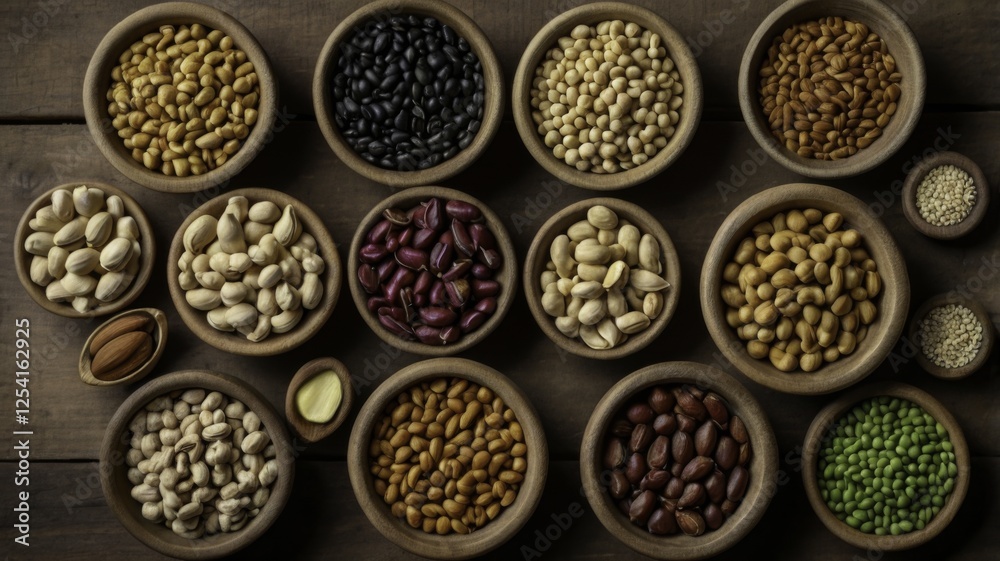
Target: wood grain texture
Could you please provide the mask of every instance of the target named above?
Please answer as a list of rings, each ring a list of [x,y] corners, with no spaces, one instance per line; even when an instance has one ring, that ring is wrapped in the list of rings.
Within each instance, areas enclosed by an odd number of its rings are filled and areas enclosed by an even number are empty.
[[[157,0],[133,0],[111,4],[95,0],[31,2],[19,0],[0,4],[0,21],[4,22],[6,56],[0,58],[0,78],[6,86],[0,92],[0,119],[21,121],[30,119],[83,120],[82,83],[87,64],[102,37],[119,21],[142,6],[154,4]],[[887,0],[888,4],[901,13],[920,43],[928,70],[928,105],[995,106],[1000,102],[1000,57],[996,56],[1000,33],[1000,5],[972,0]],[[271,60],[281,89],[281,105],[295,115],[312,115],[311,88],[313,73],[322,45],[337,23],[366,2],[359,0],[328,2],[321,0],[279,0],[269,3],[234,0],[205,0],[209,4],[233,15],[256,36]],[[678,29],[692,47],[704,77],[706,111],[738,116],[735,82],[741,55],[755,28],[782,0],[709,0],[692,4],[646,0],[634,3],[652,9]],[[494,45],[509,84],[523,49],[543,24],[565,10],[583,4],[585,0],[453,0],[453,4],[477,22]],[[38,68],[59,68],[58,72],[38,72]]]
[[[302,460],[296,463],[296,484],[283,515],[265,535],[234,559],[283,559],[293,550],[295,560],[328,560],[333,552],[346,558],[373,561],[419,561],[423,558],[409,554],[383,538],[367,520],[352,495],[346,463]],[[81,560],[99,558],[109,561],[144,559],[165,559],[132,538],[116,520],[99,490],[97,462],[35,463],[32,476],[32,520],[31,547],[12,546],[11,559],[52,559]],[[649,559],[631,551],[603,528],[581,493],[578,463],[571,461],[553,461],[544,498],[527,524],[507,544],[481,559],[510,561],[517,559],[551,559],[644,561]],[[747,559],[747,552],[764,555],[776,561],[839,561],[869,558],[866,552],[846,544],[827,531],[810,509],[795,464],[780,462],[788,481],[779,488],[763,520],[741,543],[716,559],[725,560]],[[893,553],[870,552],[879,561],[937,561],[945,557],[957,561],[977,561],[994,557],[1000,541],[994,525],[1000,514],[1000,458],[973,458],[969,496],[952,524],[936,539],[922,549]],[[573,521],[567,530],[552,530],[554,518]],[[8,529],[13,522],[12,511],[4,508],[0,521]],[[556,540],[542,540],[547,530]]]

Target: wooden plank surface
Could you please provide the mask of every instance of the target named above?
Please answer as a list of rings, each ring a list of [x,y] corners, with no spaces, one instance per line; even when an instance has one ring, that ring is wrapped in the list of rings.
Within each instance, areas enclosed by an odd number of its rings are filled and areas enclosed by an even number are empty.
[[[553,459],[543,501],[522,532],[488,559],[520,559],[554,520],[577,501],[587,513],[541,554],[552,559],[640,559],[604,531],[581,496],[577,459],[584,426],[596,402],[620,377],[648,364],[670,360],[694,360],[720,366],[746,384],[768,412],[790,482],[780,488],[762,524],[724,559],[757,552],[779,559],[983,559],[1000,548],[996,491],[1000,486],[1000,415],[993,403],[1000,388],[1000,352],[969,380],[945,383],[921,372],[905,344],[869,379],[906,381],[934,393],[954,414],[964,429],[974,457],[972,483],[966,504],[941,538],[908,554],[889,555],[852,549],[823,528],[808,506],[797,471],[801,441],[814,414],[833,397],[789,397],[754,384],[727,365],[707,334],[696,295],[700,269],[711,239],[727,215],[744,198],[771,186],[802,180],[764,157],[737,116],[735,82],[740,56],[751,33],[778,1],[715,0],[693,3],[642,0],[697,43],[703,30],[700,61],[707,94],[707,117],[683,159],[650,183],[614,195],[646,206],[663,223],[679,249],[682,270],[681,303],[675,318],[655,344],[631,357],[611,362],[589,361],[562,353],[540,333],[520,294],[506,319],[488,340],[462,355],[499,369],[525,389],[541,415]],[[166,293],[164,255],[178,225],[190,211],[222,190],[172,196],[148,191],[126,180],[99,154],[86,129],[82,122],[81,88],[84,69],[100,38],[114,23],[146,2],[100,3],[93,0],[0,2],[0,20],[10,35],[25,35],[24,18],[36,18],[37,32],[0,61],[0,182],[4,189],[0,245],[10,249],[14,225],[33,198],[59,182],[105,180],[130,192],[150,214],[160,250],[152,281],[134,306],[159,306],[170,317],[170,348],[156,372],[203,368],[236,374],[261,390],[280,411],[288,381],[300,364],[324,354],[339,357],[354,374],[361,404],[382,379],[421,358],[391,349],[365,328],[345,286],[331,320],[311,342],[281,357],[250,359],[228,355],[202,344],[180,321]],[[912,284],[911,311],[932,294],[954,290],[974,294],[1000,324],[1000,230],[995,219],[967,239],[944,244],[919,236],[903,218],[898,188],[915,158],[935,150],[954,149],[978,161],[992,185],[1000,183],[1000,161],[994,156],[1000,137],[1000,5],[966,0],[889,0],[908,20],[922,46],[928,69],[928,110],[910,141],[890,161],[862,177],[830,183],[868,202],[892,230],[907,260]],[[107,420],[134,387],[93,388],[82,385],[74,368],[81,345],[97,322],[55,317],[26,299],[11,266],[0,269],[0,318],[29,318],[34,348],[31,388],[32,547],[12,549],[11,483],[0,483],[0,551],[15,559],[154,558],[151,552],[128,535],[106,507],[97,484],[95,459]],[[318,50],[334,25],[363,2],[209,0],[240,19],[260,39],[277,69],[285,109],[270,143],[252,165],[225,188],[261,186],[283,190],[306,202],[321,216],[338,243],[342,260],[360,217],[391,192],[356,175],[333,156],[311,118],[310,82]],[[328,441],[302,449],[293,499],[275,527],[241,557],[325,559],[335,552],[357,559],[410,559],[369,525],[351,493],[344,462],[350,422]],[[596,194],[558,183],[530,158],[508,119],[487,154],[464,174],[445,183],[482,199],[502,217],[522,258],[540,223],[561,207]],[[509,81],[525,44],[543,23],[581,0],[455,0],[494,41]],[[15,472],[13,441],[7,436],[0,451],[0,471]],[[13,328],[0,329],[0,358],[13,355]],[[0,406],[0,431],[12,430],[12,402],[6,397]],[[14,391],[13,376],[0,376],[0,396]],[[736,18],[711,35],[727,8]]]
[[[16,0],[0,3],[0,17],[7,40],[5,56],[0,58],[0,120],[61,119],[82,119],[82,84],[86,67],[102,37],[119,21],[135,10],[157,0],[135,0],[109,3],[96,0]],[[888,4],[905,18],[921,45],[927,67],[928,105],[997,106],[1000,100],[1000,5],[973,0],[888,0]],[[312,115],[311,84],[318,53],[331,31],[343,18],[364,4],[364,0],[331,1],[317,0],[281,0],[273,1],[205,0],[209,4],[232,14],[255,35],[270,57],[280,83],[282,104],[294,115]],[[709,0],[701,2],[671,2],[644,0],[636,2],[662,15],[687,39],[697,57],[705,83],[706,108],[733,117],[738,115],[735,83],[743,50],[758,25],[782,0]],[[585,0],[456,0],[452,2],[473,18],[490,38],[502,62],[508,85],[524,48],[543,24],[564,10],[583,4]]]

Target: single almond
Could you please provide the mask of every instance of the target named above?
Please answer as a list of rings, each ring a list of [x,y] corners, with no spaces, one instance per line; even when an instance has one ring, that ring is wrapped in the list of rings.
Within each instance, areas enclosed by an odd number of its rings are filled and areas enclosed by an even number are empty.
[[[147,335],[142,341],[138,348],[123,362],[117,366],[101,374],[95,374],[95,377],[104,381],[116,381],[138,370],[143,364],[147,362],[152,355],[153,351],[153,342],[151,337]]]
[[[90,345],[89,351],[91,356],[95,356],[107,343],[127,333],[135,331],[142,331],[149,333],[152,331],[153,323],[152,317],[145,313],[136,313],[118,319],[112,322],[100,330],[95,336]]]
[[[144,343],[151,343],[151,338],[149,334],[143,331],[131,331],[113,339],[102,347],[92,358],[91,371],[96,376],[102,375],[115,368],[121,364],[127,362]]]

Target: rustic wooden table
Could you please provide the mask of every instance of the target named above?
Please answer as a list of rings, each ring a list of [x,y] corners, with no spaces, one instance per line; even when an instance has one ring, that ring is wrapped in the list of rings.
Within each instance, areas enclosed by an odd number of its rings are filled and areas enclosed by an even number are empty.
[[[600,526],[581,493],[577,458],[582,432],[595,403],[616,380],[644,365],[668,360],[693,360],[718,365],[744,382],[766,408],[778,438],[783,483],[759,527],[723,558],[735,559],[750,553],[777,559],[986,559],[1000,550],[1000,418],[993,401],[1000,391],[998,352],[983,370],[960,382],[944,382],[921,372],[905,345],[869,379],[907,381],[933,393],[953,412],[965,430],[973,456],[971,487],[960,513],[940,537],[918,550],[894,555],[854,549],[827,532],[809,507],[801,482],[800,445],[810,420],[830,398],[782,395],[749,382],[725,364],[704,328],[696,292],[701,264],[712,236],[726,215],[744,198],[768,187],[802,179],[761,157],[737,110],[736,75],[743,48],[757,25],[780,1],[720,0],[689,2],[641,0],[689,37],[703,73],[707,107],[699,132],[682,160],[651,182],[616,194],[649,208],[663,223],[680,249],[684,292],[677,315],[656,343],[630,358],[609,363],[585,360],[561,353],[536,327],[521,296],[497,332],[465,355],[502,371],[527,391],[542,416],[552,454],[545,498],[525,528],[489,559],[536,558],[526,548],[551,559],[639,558]],[[117,22],[146,1],[20,0],[0,2],[0,21],[10,43],[0,60],[0,180],[3,186],[1,242],[9,257],[14,225],[29,202],[46,189],[63,182],[100,179],[130,192],[150,214],[161,250],[152,281],[134,305],[161,307],[170,317],[170,349],[156,371],[202,368],[236,374],[263,391],[280,411],[286,386],[299,364],[330,353],[343,361],[360,380],[362,401],[387,375],[421,358],[392,350],[365,328],[345,289],[329,323],[309,344],[278,358],[252,359],[228,355],[202,344],[179,320],[167,294],[163,256],[177,226],[191,209],[219,192],[168,196],[131,184],[102,158],[84,125],[81,94],[84,70],[100,38]],[[14,543],[15,472],[19,470],[15,437],[13,367],[0,376],[2,450],[0,454],[0,549],[9,559],[146,559],[155,555],[125,532],[106,506],[98,481],[97,452],[108,419],[134,387],[93,388],[81,385],[76,372],[76,355],[95,322],[51,316],[25,297],[9,260],[0,273],[1,355],[8,365],[14,356],[15,318],[30,319],[32,351],[30,430],[30,549]],[[954,290],[973,293],[1000,322],[1000,232],[994,219],[969,238],[946,244],[920,236],[905,222],[899,197],[902,180],[916,158],[942,148],[956,150],[978,161],[993,184],[1000,182],[1000,51],[1000,4],[973,0],[888,0],[908,21],[923,49],[928,75],[927,106],[915,134],[896,156],[869,174],[831,183],[869,202],[893,231],[907,260],[912,284],[911,310],[932,294]],[[280,81],[282,114],[270,145],[229,187],[263,186],[284,190],[306,202],[323,217],[346,259],[346,246],[361,216],[391,191],[351,172],[331,154],[314,120],[309,86],[319,48],[335,25],[363,2],[208,0],[243,21],[268,51]],[[324,559],[339,554],[358,559],[413,558],[380,536],[362,514],[350,489],[345,462],[347,424],[333,438],[300,451],[294,495],[276,526],[241,555],[248,557]],[[556,209],[594,194],[556,182],[529,157],[508,117],[488,153],[465,173],[446,183],[483,199],[504,219],[522,257],[537,227]],[[543,23],[580,0],[452,0],[483,27],[497,49],[509,81],[525,44]],[[583,513],[551,543],[539,538],[563,513]]]

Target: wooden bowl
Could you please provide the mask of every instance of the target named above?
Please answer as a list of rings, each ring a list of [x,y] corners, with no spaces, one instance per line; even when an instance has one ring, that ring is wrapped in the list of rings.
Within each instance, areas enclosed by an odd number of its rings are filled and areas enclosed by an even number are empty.
[[[986,363],[993,349],[995,341],[995,330],[989,313],[983,305],[977,301],[950,293],[935,295],[922,304],[913,315],[910,325],[908,335],[909,342],[917,348],[916,359],[921,368],[933,376],[944,379],[953,380],[964,378],[977,371]],[[975,358],[964,366],[956,368],[948,368],[939,366],[933,362],[923,353],[919,340],[919,326],[921,322],[931,310],[949,304],[955,304],[963,306],[972,311],[983,327],[982,340],[981,346]]]
[[[703,91],[700,72],[696,60],[685,39],[672,25],[652,11],[629,3],[617,2],[597,2],[579,6],[564,12],[547,23],[539,30],[524,51],[516,70],[511,94],[515,123],[523,143],[537,162],[549,173],[570,184],[590,190],[614,190],[627,188],[650,180],[676,162],[692,140],[700,122],[703,103]],[[635,23],[660,35],[668,55],[674,62],[684,87],[681,117],[674,134],[668,141],[667,145],[645,163],[629,170],[611,174],[602,174],[580,171],[556,158],[538,133],[531,114],[530,93],[536,70],[542,63],[548,50],[554,46],[559,38],[567,36],[579,24],[592,25],[608,20],[621,20]]]
[[[486,204],[463,192],[438,186],[425,186],[405,190],[394,194],[378,203],[361,221],[353,237],[349,251],[347,276],[352,297],[361,317],[376,335],[385,342],[403,351],[415,354],[431,356],[445,356],[459,353],[470,348],[489,336],[501,322],[509,310],[517,291],[517,259],[512,241],[501,219]],[[369,230],[383,218],[381,213],[387,208],[409,208],[436,196],[445,200],[461,200],[477,206],[482,212],[484,220],[496,238],[497,248],[503,259],[503,266],[496,271],[494,279],[501,283],[501,290],[493,316],[477,329],[463,336],[454,344],[435,346],[416,341],[405,340],[385,328],[378,320],[376,315],[368,311],[367,302],[369,296],[358,280],[359,251],[364,244]]]
[[[333,240],[320,217],[302,202],[282,192],[264,188],[247,188],[230,191],[208,201],[193,211],[179,227],[172,241],[168,255],[167,268],[169,291],[175,307],[188,328],[203,341],[216,348],[231,353],[248,356],[270,356],[290,351],[307,341],[321,329],[332,313],[338,299],[343,273],[338,253]],[[307,310],[299,324],[289,332],[282,334],[272,334],[260,342],[254,343],[237,333],[228,333],[217,330],[208,324],[204,313],[189,306],[178,280],[180,272],[178,261],[184,251],[183,236],[188,226],[201,215],[208,214],[217,217],[221,216],[230,198],[243,195],[251,204],[267,199],[282,208],[287,205],[293,205],[305,232],[310,233],[317,241],[319,254],[327,265],[321,276],[325,292],[320,303],[314,310]]]
[[[348,447],[348,469],[354,493],[368,519],[382,535],[403,549],[426,558],[458,560],[484,555],[511,539],[531,517],[542,496],[548,469],[548,450],[544,432],[536,411],[523,391],[504,375],[481,363],[459,358],[436,358],[418,362],[401,369],[376,388],[360,410],[352,430]],[[469,534],[430,535],[409,526],[404,520],[395,518],[381,496],[375,493],[369,458],[370,441],[387,404],[396,399],[399,394],[416,384],[441,377],[460,377],[489,388],[515,412],[523,430],[528,451],[528,464],[523,483],[515,501],[496,518],[481,528]]]
[[[358,174],[373,181],[397,188],[436,184],[454,176],[467,168],[485,152],[499,128],[505,107],[505,90],[502,68],[489,39],[477,24],[461,10],[442,0],[378,0],[367,3],[340,22],[327,39],[319,55],[314,75],[312,89],[313,103],[317,121],[326,140],[337,157]],[[343,138],[334,120],[334,106],[331,75],[338,59],[340,45],[359,26],[372,19],[385,19],[391,16],[410,14],[431,16],[455,30],[458,35],[466,39],[482,65],[485,98],[481,125],[471,144],[452,158],[428,169],[409,171],[399,171],[382,168],[363,159]]]
[[[839,538],[856,547],[871,551],[895,551],[913,548],[925,543],[939,534],[954,518],[968,490],[971,466],[969,450],[961,428],[949,411],[938,401],[928,393],[913,386],[896,382],[881,382],[858,387],[839,397],[820,411],[811,423],[804,440],[802,461],[804,486],[811,506],[824,525]],[[837,518],[823,499],[817,480],[818,455],[827,431],[832,429],[839,418],[861,401],[877,396],[889,396],[908,400],[918,405],[946,428],[953,446],[958,472],[953,491],[940,511],[925,528],[896,536],[867,534],[851,527]]]
[[[350,375],[345,365],[338,360],[328,357],[316,359],[307,363],[300,368],[293,377],[287,389],[285,401],[285,415],[291,429],[298,439],[308,443],[315,443],[331,435],[335,430],[341,426],[348,416],[353,405],[355,393]],[[327,370],[334,371],[341,383],[342,393],[341,401],[332,419],[325,423],[319,424],[304,419],[297,408],[295,401],[296,394],[303,385],[315,376]]]
[[[529,308],[538,325],[549,339],[564,350],[579,356],[594,359],[616,359],[625,357],[646,347],[660,335],[670,321],[679,303],[681,284],[680,263],[678,253],[669,235],[657,219],[637,204],[614,198],[594,198],[573,203],[551,216],[539,229],[534,238],[526,256],[523,274],[523,285]],[[596,205],[602,205],[611,209],[622,219],[626,219],[634,225],[644,234],[651,234],[659,243],[663,259],[664,271],[663,276],[671,285],[664,294],[663,309],[646,330],[629,337],[625,343],[606,350],[595,350],[578,338],[569,338],[555,327],[554,319],[545,312],[541,305],[542,291],[540,276],[550,258],[550,247],[554,238],[566,232],[571,225],[586,218],[587,210]]]
[[[99,149],[114,167],[131,180],[150,189],[171,193],[194,192],[225,183],[248,165],[271,139],[278,108],[278,83],[265,52],[251,32],[237,20],[227,13],[207,5],[188,2],[164,2],[135,11],[112,28],[97,47],[85,74],[83,90],[84,110],[88,127]],[[233,39],[235,46],[245,52],[259,79],[260,95],[258,105],[258,117],[243,145],[225,164],[204,174],[184,177],[169,176],[147,169],[142,163],[135,160],[112,125],[106,95],[111,83],[112,69],[119,64],[119,56],[135,42],[166,24],[178,25],[199,23],[209,28],[223,31]]]
[[[587,424],[583,437],[580,455],[581,477],[586,498],[600,521],[612,535],[637,552],[656,559],[687,560],[703,559],[717,555],[730,548],[746,536],[762,518],[775,492],[775,475],[778,469],[778,450],[774,434],[765,412],[750,392],[735,379],[714,367],[694,362],[666,362],[649,366],[632,373],[615,384],[598,403]],[[719,529],[696,537],[680,534],[662,536],[650,534],[646,529],[633,524],[621,513],[607,489],[609,474],[602,464],[604,445],[609,425],[633,396],[646,389],[661,384],[691,384],[717,393],[727,401],[731,414],[739,416],[746,426],[749,435],[752,453],[748,469],[750,478],[744,498],[736,510]]]
[[[748,198],[727,217],[713,239],[704,263],[701,276],[701,305],[705,322],[714,341],[726,357],[745,375],[760,384],[782,392],[805,395],[825,394],[850,386],[869,375],[890,353],[903,331],[909,304],[910,286],[904,259],[890,232],[862,201],[838,189],[820,185],[797,183],[771,188]],[[869,327],[868,336],[853,353],[810,373],[798,372],[786,373],[777,369],[767,360],[757,360],[747,354],[745,344],[725,320],[726,306],[721,297],[722,276],[725,265],[730,262],[740,241],[762,220],[768,220],[777,213],[794,208],[815,208],[825,212],[839,212],[844,218],[844,222],[862,233],[865,247],[877,264],[883,287],[877,301],[878,317]]]
[[[988,213],[990,202],[990,188],[985,175],[977,164],[969,158],[956,152],[936,152],[922,160],[908,173],[904,183],[902,195],[904,215],[911,225],[919,232],[929,237],[944,240],[953,240],[970,233],[981,223]],[[926,221],[917,208],[916,201],[918,187],[932,170],[943,165],[952,165],[968,173],[974,183],[977,199],[968,216],[959,223],[948,226],[937,226]]]
[[[42,194],[29,205],[18,224],[14,236],[14,263],[18,277],[29,296],[41,307],[52,313],[69,318],[97,317],[115,313],[130,305],[144,289],[151,276],[155,259],[156,245],[154,232],[147,216],[140,205],[130,196],[122,190],[104,183],[90,181],[68,183],[57,186]],[[37,285],[30,279],[30,265],[32,256],[24,250],[24,242],[32,232],[29,226],[30,221],[38,210],[51,204],[51,194],[57,190],[64,189],[70,190],[81,185],[85,185],[102,189],[107,196],[116,195],[123,199],[126,215],[134,217],[140,233],[140,246],[142,251],[140,268],[136,278],[126,291],[114,301],[100,304],[88,312],[80,313],[68,303],[49,301],[45,294],[45,288]]]
[[[100,474],[103,491],[109,507],[128,532],[148,547],[164,555],[190,560],[214,559],[233,554],[249,545],[267,531],[282,512],[290,496],[294,479],[295,456],[289,436],[281,418],[265,397],[244,381],[231,376],[203,370],[186,370],[164,375],[149,382],[132,393],[118,409],[109,422],[100,450]],[[128,465],[124,458],[129,448],[130,435],[129,424],[136,413],[153,399],[171,392],[190,388],[205,388],[239,400],[258,415],[276,448],[280,472],[271,489],[270,497],[258,515],[237,532],[218,534],[197,539],[182,538],[161,524],[154,524],[141,516],[141,505],[130,496],[132,485],[127,478]]]
[[[124,312],[113,317],[103,323],[91,333],[84,344],[80,355],[78,367],[81,380],[88,385],[97,386],[109,386],[135,382],[145,377],[153,370],[160,359],[166,346],[168,333],[168,323],[166,315],[160,310],[155,308],[139,308]],[[154,341],[154,347],[150,358],[137,369],[128,375],[116,380],[103,380],[94,376],[91,370],[91,363],[92,357],[89,351],[91,344],[98,333],[108,325],[120,318],[134,315],[144,315],[150,317],[154,322],[152,337]]]
[[[768,155],[785,168],[806,177],[831,179],[855,176],[875,168],[896,153],[907,141],[920,118],[925,99],[926,79],[923,58],[917,40],[903,19],[889,6],[878,0],[789,0],[772,11],[753,34],[744,52],[738,78],[739,101],[744,120],[755,139]],[[898,108],[880,137],[868,147],[845,159],[829,161],[801,157],[787,149],[772,136],[761,106],[759,92],[759,69],[773,40],[791,26],[809,20],[832,16],[839,16],[863,22],[883,39],[903,76],[901,84],[903,93],[899,100]]]

